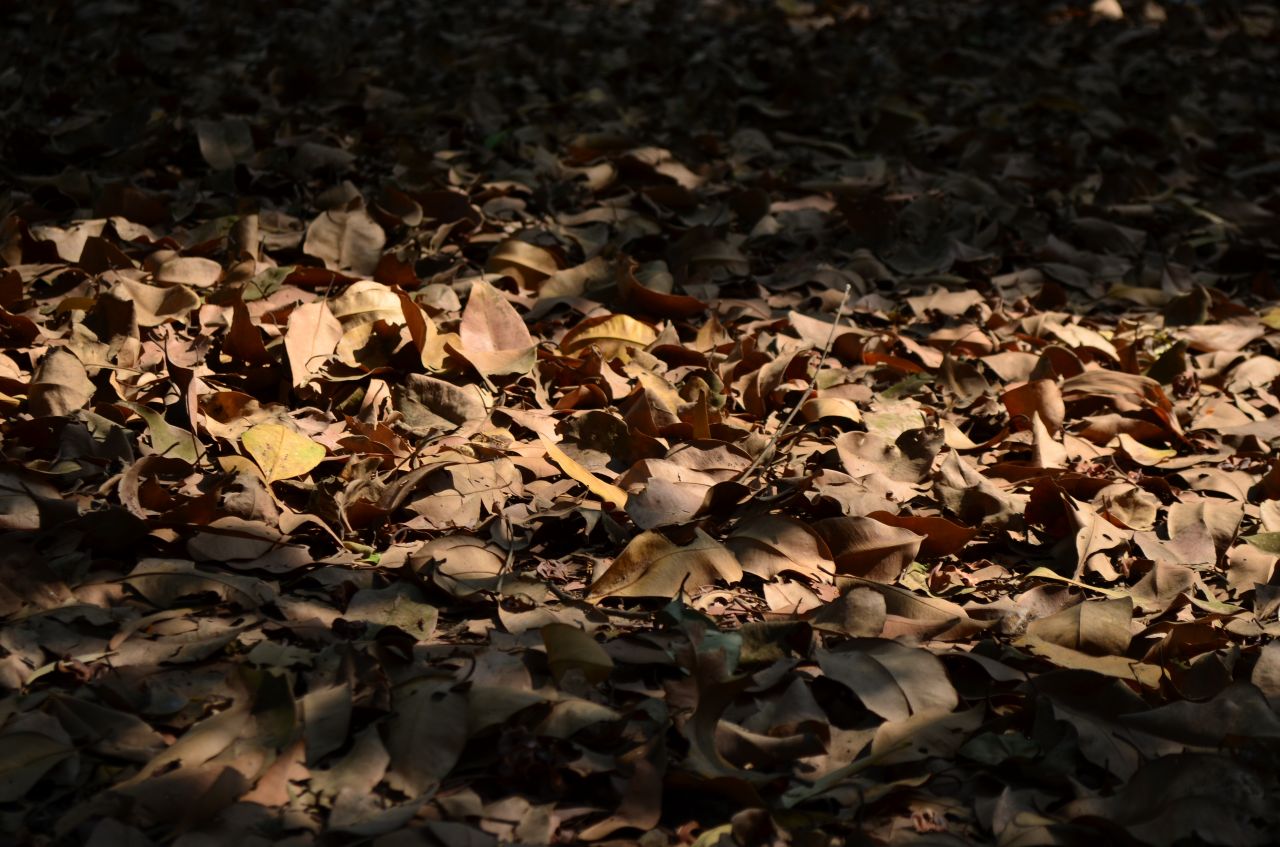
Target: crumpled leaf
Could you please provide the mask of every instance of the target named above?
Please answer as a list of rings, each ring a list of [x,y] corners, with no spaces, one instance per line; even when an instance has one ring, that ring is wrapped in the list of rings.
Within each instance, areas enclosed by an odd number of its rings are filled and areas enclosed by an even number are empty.
[[[487,419],[488,413],[482,392],[474,386],[459,386],[445,380],[421,374],[410,374],[403,384],[395,386],[392,390],[393,406],[403,416],[405,424],[417,434],[424,436],[434,432],[459,430],[472,431]]]

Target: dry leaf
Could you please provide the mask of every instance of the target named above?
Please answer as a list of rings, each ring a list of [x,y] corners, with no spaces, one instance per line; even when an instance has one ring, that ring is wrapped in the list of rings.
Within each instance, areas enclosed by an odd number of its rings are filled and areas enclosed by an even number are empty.
[[[318,374],[330,356],[335,352],[343,334],[341,324],[322,300],[296,307],[290,315],[285,336],[285,341],[294,387],[304,386]]]
[[[565,354],[572,354],[590,346],[596,346],[606,358],[617,358],[624,362],[629,361],[635,349],[651,344],[657,337],[657,332],[648,325],[626,315],[612,315],[585,320],[564,336],[559,345]]]
[[[241,440],[245,449],[258,465],[268,483],[305,475],[315,468],[323,459],[326,452],[323,446],[290,428],[279,424],[264,423],[256,425],[242,434]]]
[[[674,597],[680,590],[695,591],[717,580],[732,584],[741,580],[742,570],[733,553],[700,530],[696,530],[693,541],[686,545],[676,544],[657,532],[647,531],[635,537],[604,572],[590,586],[589,597]]]
[[[363,277],[372,276],[376,270],[387,235],[362,206],[352,209],[332,210],[321,213],[307,228],[303,252],[319,259],[330,269],[346,270]]]
[[[860,517],[840,517],[825,519],[814,524],[814,528],[833,555],[835,571],[840,574],[856,576],[887,583],[894,582],[910,564],[919,550],[924,537],[904,528],[888,525],[872,518]]]
[[[540,630],[547,653],[547,662],[558,683],[571,671],[579,671],[590,683],[600,683],[608,678],[613,668],[613,662],[605,651],[588,633],[577,627],[563,623],[550,623]]]

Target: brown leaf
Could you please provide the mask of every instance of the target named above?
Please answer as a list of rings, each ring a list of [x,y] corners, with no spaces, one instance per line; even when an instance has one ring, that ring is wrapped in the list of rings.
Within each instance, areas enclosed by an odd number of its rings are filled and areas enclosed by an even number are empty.
[[[44,357],[33,373],[29,392],[28,403],[33,415],[44,417],[70,414],[84,407],[95,393],[95,386],[89,379],[85,367],[74,353],[62,348],[53,348]]]
[[[528,372],[534,365],[536,345],[523,320],[500,291],[482,279],[477,279],[472,285],[459,327],[461,346],[460,351],[483,375],[519,374]]]
[[[391,755],[390,767],[387,774],[388,784],[412,797],[421,797],[434,790],[453,768],[460,757],[467,740],[467,698],[450,690],[439,681],[424,677],[397,686],[392,693],[391,704],[393,712],[388,725],[388,750]]]
[[[1053,615],[1029,623],[1027,634],[1074,650],[1099,656],[1120,655],[1126,651],[1131,637],[1130,623],[1133,610],[1133,600],[1125,599],[1091,601],[1079,603]]]
[[[571,671],[579,671],[590,683],[600,683],[608,678],[613,668],[613,661],[597,641],[582,629],[565,623],[551,623],[541,628],[541,633],[547,653],[547,662],[558,683]]]
[[[835,600],[818,608],[810,614],[809,619],[815,629],[831,631],[852,637],[875,637],[881,634],[885,626],[887,606],[884,596],[871,589],[858,587],[843,593]]]
[[[201,154],[210,167],[217,171],[231,170],[238,164],[245,164],[251,161],[256,151],[249,125],[242,119],[230,118],[219,121],[199,120],[194,122]]]
[[[815,530],[798,520],[779,515],[768,515],[741,522],[724,544],[736,555],[744,571],[766,580],[774,579],[782,573],[789,572],[823,582],[829,582],[835,566],[826,544]]]
[[[488,418],[483,392],[474,386],[458,386],[444,380],[420,374],[410,374],[404,384],[392,387],[393,406],[404,416],[404,423],[419,435],[452,430],[474,431]]]
[[[646,531],[635,537],[607,569],[594,580],[588,592],[588,598],[621,597],[675,597],[680,590],[695,591],[719,580],[733,585],[741,579],[743,569],[729,550],[699,529],[695,533],[693,541],[686,545],[680,545],[653,531]]]
[[[817,650],[816,658],[824,674],[852,690],[868,709],[888,721],[898,721],[919,715],[939,715],[951,712],[959,703],[958,695],[948,679],[942,663],[929,651],[879,639],[854,639],[833,650]]]
[[[1007,524],[1012,517],[1022,512],[1019,498],[999,488],[953,451],[946,455],[934,473],[934,487],[941,501],[966,524],[975,525],[990,523],[998,526]]]
[[[924,537],[906,529],[889,525],[867,517],[835,517],[815,522],[814,528],[832,554],[836,572],[886,583],[893,583],[911,563],[919,550]]]
[[[352,209],[332,210],[324,212],[308,225],[303,252],[324,262],[326,267],[335,270],[347,270],[364,277],[373,277],[386,242],[386,234],[362,206]]]
[[[937,558],[959,553],[969,541],[977,535],[977,531],[937,516],[897,515],[882,511],[868,513],[868,517],[890,526],[903,528],[925,537],[920,546],[919,555],[922,559]]]
[[[1018,387],[1005,392],[1001,397],[1011,418],[1022,419],[1024,429],[1030,426],[1033,415],[1037,416],[1052,436],[1062,429],[1065,413],[1063,399],[1058,386],[1053,380],[1040,379],[1028,382]]]

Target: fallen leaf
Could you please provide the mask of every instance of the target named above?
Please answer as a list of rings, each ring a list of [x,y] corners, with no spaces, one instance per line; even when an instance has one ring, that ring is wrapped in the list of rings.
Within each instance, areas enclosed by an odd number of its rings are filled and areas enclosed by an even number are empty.
[[[85,367],[73,352],[60,348],[54,348],[41,360],[32,376],[28,401],[32,414],[44,417],[70,414],[84,407],[95,393],[95,386],[89,379]]]
[[[626,315],[611,315],[584,320],[562,338],[560,348],[565,354],[574,354],[589,346],[598,347],[606,359],[617,358],[624,362],[630,360],[634,348],[647,346],[657,338],[657,333],[652,327]]]
[[[527,373],[534,365],[536,345],[523,320],[499,290],[482,279],[477,279],[472,285],[459,327],[461,342],[460,352],[483,374],[490,375]]]
[[[676,544],[657,532],[647,531],[635,537],[607,569],[596,578],[589,588],[588,598],[621,597],[675,597],[679,591],[695,591],[719,580],[732,584],[741,580],[742,570],[732,552],[700,530],[696,530],[693,541],[686,545]]]
[[[832,554],[836,573],[855,576],[887,583],[894,582],[912,562],[925,538],[909,530],[864,517],[836,517],[815,522],[814,528]]]
[[[571,671],[580,671],[588,682],[599,683],[607,680],[613,668],[613,662],[598,642],[582,629],[566,623],[551,623],[541,628],[540,632],[547,652],[547,662],[558,683]]]
[[[311,439],[284,425],[265,423],[252,427],[241,436],[243,446],[259,467],[268,483],[305,475],[319,465],[326,453],[325,448]]]
[[[321,370],[326,362],[334,353],[343,335],[341,324],[322,300],[300,306],[294,309],[289,318],[285,341],[294,387],[306,386]]]
[[[387,235],[362,206],[352,209],[328,210],[314,219],[307,229],[303,252],[321,260],[328,269],[349,271],[363,277],[374,276]]]
[[[1088,601],[1079,603],[1048,617],[1031,622],[1027,629],[1028,635],[1069,648],[1094,655],[1121,655],[1126,651],[1131,637],[1130,622],[1133,611],[1133,601],[1127,597],[1123,599]]]

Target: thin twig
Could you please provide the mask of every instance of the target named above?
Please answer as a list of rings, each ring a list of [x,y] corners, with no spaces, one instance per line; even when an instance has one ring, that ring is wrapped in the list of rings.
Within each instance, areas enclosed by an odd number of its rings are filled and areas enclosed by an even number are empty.
[[[593,611],[620,618],[635,620],[643,620],[653,617],[655,613],[615,609],[592,604],[565,591],[549,580],[543,580],[544,585],[549,589],[552,594],[564,604],[587,611]]]
[[[782,434],[793,422],[799,411],[816,391],[816,384],[822,368],[833,346],[837,330],[842,319],[842,313],[851,293],[851,286],[847,284],[845,288],[827,339],[812,377],[803,395],[775,431],[766,445],[747,468],[737,477],[745,484],[750,478],[752,473],[769,457]]]

